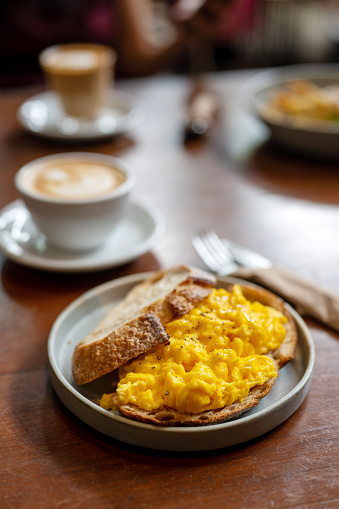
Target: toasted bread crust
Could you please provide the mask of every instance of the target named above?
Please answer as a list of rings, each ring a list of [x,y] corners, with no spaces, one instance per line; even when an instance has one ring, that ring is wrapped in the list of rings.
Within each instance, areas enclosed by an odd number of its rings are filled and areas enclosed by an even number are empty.
[[[72,369],[75,382],[80,385],[88,383],[112,371],[133,358],[149,351],[156,346],[168,339],[164,326],[170,321],[189,312],[195,305],[206,297],[215,283],[215,277],[201,270],[185,266],[179,266],[164,271],[160,271],[134,287],[120,303],[102,320],[98,326],[77,345],[72,358]]]
[[[223,422],[236,417],[258,404],[262,398],[266,396],[272,388],[277,378],[276,377],[269,380],[264,384],[253,387],[246,398],[242,402],[237,401],[228,406],[219,409],[206,411],[196,414],[182,413],[168,407],[164,407],[159,410],[148,412],[130,404],[124,405],[119,404],[117,397],[115,397],[115,404],[122,415],[131,419],[147,423],[165,426],[194,426],[209,425]],[[298,339],[297,332],[294,320],[285,305],[284,301],[270,291],[250,285],[241,285],[243,294],[248,301],[258,301],[265,305],[270,306],[278,310],[287,317],[285,340],[278,350],[270,352],[267,354],[272,360],[275,366],[277,373],[281,367],[293,358],[295,347]],[[231,292],[233,285],[228,285],[226,289]]]
[[[153,312],[148,312],[131,321],[127,324],[123,324],[118,330],[113,331],[101,340],[92,344],[91,348],[77,348],[74,353],[73,360],[73,375],[78,384],[81,385],[93,380],[98,377],[98,373],[108,373],[114,370],[132,358],[152,349],[159,344],[168,340],[168,336],[159,318]]]

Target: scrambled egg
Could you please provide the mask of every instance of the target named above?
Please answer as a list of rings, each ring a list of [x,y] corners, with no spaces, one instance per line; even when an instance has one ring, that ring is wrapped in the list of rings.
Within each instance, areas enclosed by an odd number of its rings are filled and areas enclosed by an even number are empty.
[[[334,86],[320,87],[311,81],[305,80],[298,80],[288,84],[283,88],[275,90],[270,100],[270,105],[282,113],[312,120],[339,121],[339,90],[338,86]]]
[[[244,400],[252,387],[263,384],[277,375],[272,361],[265,353],[278,348],[284,340],[286,317],[276,310],[256,302],[250,302],[244,297],[240,286],[235,285],[232,294],[223,289],[213,289],[211,294],[189,313],[184,316],[169,323],[165,329],[170,337],[169,342],[160,345],[151,353],[133,360],[120,368],[119,375],[120,380],[116,390],[118,399],[121,404],[133,404],[146,411],[156,410],[168,406],[180,412],[199,413],[207,410],[221,408],[234,402]],[[100,402],[101,407],[108,409],[113,408],[113,394],[104,394]]]

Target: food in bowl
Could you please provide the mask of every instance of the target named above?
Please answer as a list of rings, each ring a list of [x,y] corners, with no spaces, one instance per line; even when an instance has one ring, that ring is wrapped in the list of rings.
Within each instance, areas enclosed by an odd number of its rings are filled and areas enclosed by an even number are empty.
[[[313,125],[322,122],[339,122],[339,85],[330,84],[332,85],[320,86],[310,80],[297,80],[288,82],[283,85],[275,87],[271,90],[265,104],[261,104],[260,113],[264,116],[276,119],[285,119],[305,125]]]

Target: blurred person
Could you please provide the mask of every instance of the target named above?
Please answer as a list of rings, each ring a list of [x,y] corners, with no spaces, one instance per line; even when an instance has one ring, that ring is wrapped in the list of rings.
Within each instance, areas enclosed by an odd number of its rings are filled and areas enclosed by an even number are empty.
[[[170,10],[170,18],[182,28],[186,31],[186,37],[207,38],[212,38],[216,40],[222,38],[228,39],[235,36],[252,22],[252,17],[255,6],[258,0],[171,0],[172,7]]]
[[[149,75],[164,70],[173,69],[192,41],[212,39],[216,38],[222,31],[232,31],[232,25],[236,19],[237,5],[243,11],[243,3],[255,0],[180,0],[168,2],[168,18],[174,28],[171,38],[160,44],[155,41],[152,33],[153,11],[153,0],[1,0],[0,9],[0,59],[1,85],[18,85],[29,81],[34,82],[41,78],[38,65],[38,55],[42,49],[54,44],[72,42],[97,42],[114,47],[118,52],[117,75],[123,77]]]
[[[234,49],[234,42],[252,28],[257,7],[261,0],[172,0],[172,7],[169,12],[169,17],[177,28],[188,49],[188,60],[187,64],[191,71],[215,70],[219,66],[223,67],[232,60],[232,53]],[[201,62],[199,59],[205,58],[205,62]]]

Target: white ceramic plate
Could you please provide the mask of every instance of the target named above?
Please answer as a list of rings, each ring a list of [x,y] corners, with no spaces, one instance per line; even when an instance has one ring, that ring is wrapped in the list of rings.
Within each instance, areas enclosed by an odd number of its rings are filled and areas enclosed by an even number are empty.
[[[71,117],[65,115],[62,111],[57,95],[52,91],[48,91],[35,95],[24,102],[20,107],[18,111],[18,119],[22,127],[29,132],[44,137],[62,140],[80,141],[101,139],[113,136],[129,130],[137,126],[141,121],[143,117],[143,111],[141,105],[128,93],[117,90],[113,90],[110,95],[107,106],[103,108],[97,118],[91,121],[77,120]]]
[[[262,72],[250,79],[243,88],[241,94],[241,100],[246,109],[257,116],[269,129],[272,139],[282,146],[304,154],[333,158],[339,157],[339,122],[319,121],[306,123],[293,116],[281,115],[271,115],[267,113],[266,108],[270,96],[274,89],[282,87],[289,82],[304,79],[312,81],[320,86],[339,85],[339,64],[304,64],[274,68]]]
[[[112,306],[119,302],[135,284],[145,279],[146,274],[139,274],[118,279],[99,286],[87,292],[67,307],[53,324],[48,342],[48,353],[51,381],[58,396],[68,409],[84,422],[99,431],[111,437],[130,444],[159,450],[182,451],[199,451],[216,449],[241,443],[259,436],[271,430],[283,422],[297,409],[304,399],[308,391],[314,363],[314,345],[308,329],[301,317],[292,309],[290,309],[297,323],[299,339],[294,360],[282,368],[278,379],[270,393],[256,407],[234,420],[221,424],[198,427],[165,427],[135,422],[123,417],[116,411],[106,411],[97,404],[103,393],[111,391],[112,375],[109,374],[84,386],[77,386],[74,381],[71,369],[71,359],[75,346],[86,334],[90,332]],[[229,277],[218,279],[218,286],[241,281],[234,278]]]
[[[35,226],[22,200],[16,200],[4,208],[0,213],[0,249],[7,257],[16,262],[30,267],[57,272],[86,272],[115,267],[129,262],[147,252],[155,246],[164,234],[165,226],[163,216],[155,206],[145,201],[132,202],[127,214],[119,226],[101,247],[95,250],[81,254],[66,253],[49,245],[44,236]]]

